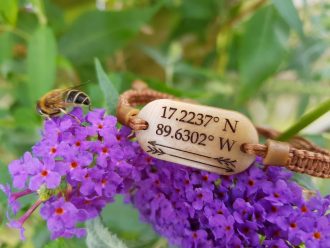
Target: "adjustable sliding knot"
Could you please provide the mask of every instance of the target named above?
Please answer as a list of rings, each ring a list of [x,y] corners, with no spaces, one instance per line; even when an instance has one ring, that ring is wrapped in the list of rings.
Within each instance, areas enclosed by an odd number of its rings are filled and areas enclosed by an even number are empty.
[[[322,152],[311,151],[305,150],[305,148],[301,148],[297,149],[294,145],[296,143],[277,142],[279,141],[269,140],[266,145],[262,144],[243,144],[241,148],[242,151],[248,154],[255,155],[264,158],[263,164],[268,165],[274,165],[287,167],[290,170],[295,172],[302,173],[317,177],[326,178],[330,178],[330,156],[328,155],[328,151],[324,150]]]
[[[133,129],[131,125],[130,124],[131,120],[134,120],[136,116],[139,112],[139,109],[134,108],[126,105],[121,105],[121,106],[117,108],[117,118],[119,122],[132,128]]]

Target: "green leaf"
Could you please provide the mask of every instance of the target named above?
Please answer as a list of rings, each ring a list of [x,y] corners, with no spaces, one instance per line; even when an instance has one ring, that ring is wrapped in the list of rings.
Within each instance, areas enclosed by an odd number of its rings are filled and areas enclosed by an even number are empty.
[[[69,248],[69,246],[67,245],[65,240],[60,238],[60,239],[55,240],[45,245],[45,248]]]
[[[130,247],[153,247],[147,244],[153,243],[160,238],[156,235],[152,228],[149,224],[143,223],[139,217],[138,211],[130,204],[125,204],[122,195],[117,195],[114,203],[108,204],[102,212],[102,219],[106,226],[121,239]]]
[[[50,240],[44,240],[47,241],[44,245],[42,241],[41,243],[43,245],[38,247],[50,248],[69,248],[84,247],[84,241],[83,243],[82,239],[74,238],[69,239],[61,238],[57,238],[59,239],[48,241]],[[48,238],[49,232],[47,229],[45,230],[44,225],[44,222],[42,225],[44,230],[46,231],[47,234],[46,238],[47,236]]]
[[[272,2],[280,15],[286,21],[288,25],[292,28],[302,37],[304,36],[303,29],[303,27],[297,11],[294,5],[293,4],[292,0],[272,0]]]
[[[315,80],[312,75],[315,75],[315,71],[311,69],[314,63],[320,59],[320,58],[325,52],[328,47],[328,43],[323,39],[319,37],[305,37],[304,41],[290,51],[289,60],[288,65],[289,63],[289,69],[293,69],[298,73],[299,77],[307,81]]]
[[[88,247],[91,248],[127,248],[127,246],[115,235],[110,232],[102,223],[100,219],[101,218],[96,218],[92,220],[91,220],[86,223],[87,231],[87,235],[86,242]]]
[[[105,97],[106,102],[108,111],[109,111],[109,114],[115,114],[119,96],[117,89],[108,76],[104,71],[100,62],[98,59],[95,59],[95,65],[97,77],[100,86],[102,90]]]
[[[56,67],[57,47],[55,38],[53,33],[51,29],[45,26],[40,26],[35,32],[29,41],[28,46],[27,68],[28,72],[28,87],[30,99],[31,101],[35,101],[38,99],[45,93],[53,88],[55,81],[56,71]]]
[[[91,11],[86,13],[79,17],[73,25],[68,30],[60,40],[60,49],[63,54],[72,60],[75,64],[82,64],[87,62],[91,62],[94,57],[103,58],[110,55],[127,44],[138,32],[143,25],[156,13],[160,5],[158,4],[154,6],[142,9],[137,9],[125,10],[118,12],[111,12]]]
[[[322,195],[326,196],[330,194],[330,180],[328,179],[320,179],[316,180],[316,183],[317,187],[321,193]]]
[[[188,34],[194,33],[201,37],[205,37],[207,30],[205,27],[214,24],[214,21],[217,16],[221,15],[223,10],[225,9],[223,5],[223,1],[213,0],[202,0],[204,1],[196,0],[182,0],[177,14],[173,16],[174,12],[167,12],[168,17],[167,18],[173,22],[173,20],[176,24],[173,31],[172,36],[173,40],[177,39],[185,34],[190,33]],[[213,35],[218,34],[215,31]]]
[[[1,0],[0,3],[0,20],[1,22],[1,17],[3,18],[5,22],[13,26],[15,26],[17,18],[18,10],[18,0]]]
[[[55,4],[54,1],[49,0],[45,0],[44,3],[45,10],[48,22],[48,25],[53,29],[55,34],[59,33],[64,31],[65,27],[66,27],[64,17],[64,11]]]
[[[5,33],[0,34],[0,65],[1,65],[5,62],[12,57],[13,39],[12,34],[8,32],[3,32]]]
[[[0,161],[0,184],[1,184],[5,185],[9,183],[11,178],[9,174],[8,168],[6,164],[1,160]],[[4,194],[0,189],[0,210],[3,206],[3,210],[4,209],[7,203],[7,199],[8,201],[6,194]],[[1,222],[1,217],[0,219],[0,224]]]
[[[294,173],[293,180],[295,181],[304,188],[308,189],[309,190],[313,190],[313,191],[317,190],[317,189],[312,180],[312,177],[308,175],[299,173]]]
[[[278,14],[273,6],[266,6],[255,13],[252,17],[245,25],[245,32],[240,41],[240,48],[238,53],[239,61],[239,68],[241,87],[238,97],[237,102],[241,104],[255,94],[268,77],[276,71],[283,59],[289,34],[289,30],[288,26]]]

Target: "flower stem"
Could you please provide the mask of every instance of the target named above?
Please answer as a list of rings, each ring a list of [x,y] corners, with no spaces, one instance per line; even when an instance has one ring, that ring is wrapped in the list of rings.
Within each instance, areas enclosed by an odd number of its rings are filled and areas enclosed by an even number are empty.
[[[35,202],[19,220],[19,222],[23,227],[23,225],[25,222],[38,207],[39,207],[42,202],[41,200],[37,200],[37,202]]]
[[[25,40],[28,40],[30,37],[30,35],[24,31],[17,28],[14,28],[8,25],[0,25],[0,35],[3,32],[9,32],[20,37],[21,38]]]
[[[330,99],[328,99],[328,100],[322,103],[317,107],[313,110],[309,112],[302,116],[300,120],[295,124],[285,131],[278,137],[277,136],[277,140],[284,141],[288,140],[294,136],[307,126],[313,122],[324,114],[330,111]]]
[[[13,193],[12,196],[13,199],[16,200],[21,197],[26,196],[24,195],[28,195],[34,192],[29,189],[26,189],[26,190],[19,192]]]
[[[41,0],[34,0],[31,2],[33,2],[36,12],[37,17],[40,25],[45,26],[47,23],[47,18],[45,14],[43,1]]]

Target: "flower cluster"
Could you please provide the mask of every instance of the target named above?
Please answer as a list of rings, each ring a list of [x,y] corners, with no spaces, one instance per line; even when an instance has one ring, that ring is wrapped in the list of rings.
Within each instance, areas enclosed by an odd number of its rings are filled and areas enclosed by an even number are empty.
[[[12,213],[17,214],[20,209],[19,199],[30,194],[36,195],[36,201],[27,212],[17,220],[12,220],[8,211],[9,226],[20,229],[22,238],[24,234],[23,224],[39,206],[42,218],[46,220],[52,238],[63,237],[84,236],[86,232],[79,224],[97,216],[106,204],[112,202],[115,194],[123,194],[139,211],[143,220],[152,224],[155,230],[167,238],[173,244],[183,247],[207,248],[211,247],[295,247],[304,244],[308,247],[330,247],[330,197],[323,198],[318,194],[309,200],[305,200],[301,188],[291,180],[292,173],[280,167],[263,167],[259,157],[247,171],[231,176],[223,176],[182,166],[152,158],[142,151],[137,142],[131,141],[131,130],[124,127],[117,130],[115,117],[105,115],[105,110],[94,110],[84,116],[80,108],[75,108],[70,114],[46,121],[41,140],[32,148],[32,153],[28,152],[21,158],[12,162],[8,167],[13,180],[13,187],[20,191],[12,192],[9,185],[0,185],[0,189],[7,194]]]
[[[295,247],[304,244],[308,247],[330,247],[330,213],[330,199],[317,195],[310,200],[304,200],[301,188],[291,180],[291,173],[280,167],[274,167],[262,168],[260,158],[246,171],[237,175],[229,176],[221,176],[211,173],[193,169],[170,163],[149,158],[141,152],[134,165],[140,173],[140,180],[136,182],[128,197],[141,214],[144,221],[151,223],[156,231],[167,238],[173,244],[186,248],[221,247]]]
[[[10,220],[9,226],[20,229],[22,238],[24,238],[23,222],[41,205],[40,214],[46,220],[53,239],[59,237],[85,236],[85,230],[76,226],[80,223],[97,216],[105,205],[113,200],[115,194],[127,191],[132,181],[129,176],[133,168],[131,164],[135,152],[134,147],[127,138],[131,131],[125,127],[119,130],[115,127],[117,123],[115,116],[105,116],[105,110],[95,110],[83,116],[82,109],[76,108],[71,112],[71,116],[67,115],[46,121],[41,140],[32,148],[32,153],[26,152],[21,159],[13,161],[8,167],[13,180],[13,187],[21,191],[13,193],[8,185],[1,185],[0,188],[8,195],[8,201],[13,213],[16,214],[20,208],[18,199],[30,194],[37,194],[37,200],[27,212],[17,220]]]

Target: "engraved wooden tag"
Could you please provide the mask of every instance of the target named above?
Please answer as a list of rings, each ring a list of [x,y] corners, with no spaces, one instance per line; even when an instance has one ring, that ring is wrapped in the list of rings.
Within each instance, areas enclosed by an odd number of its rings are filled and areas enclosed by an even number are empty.
[[[211,107],[164,99],[152,101],[141,109],[137,116],[147,121],[149,125],[147,130],[136,131],[137,139],[144,151],[156,158],[225,175],[229,175],[238,173],[248,168],[256,157],[245,153],[240,150],[240,146],[244,143],[258,143],[258,135],[256,130],[252,123],[243,115],[237,112]]]

